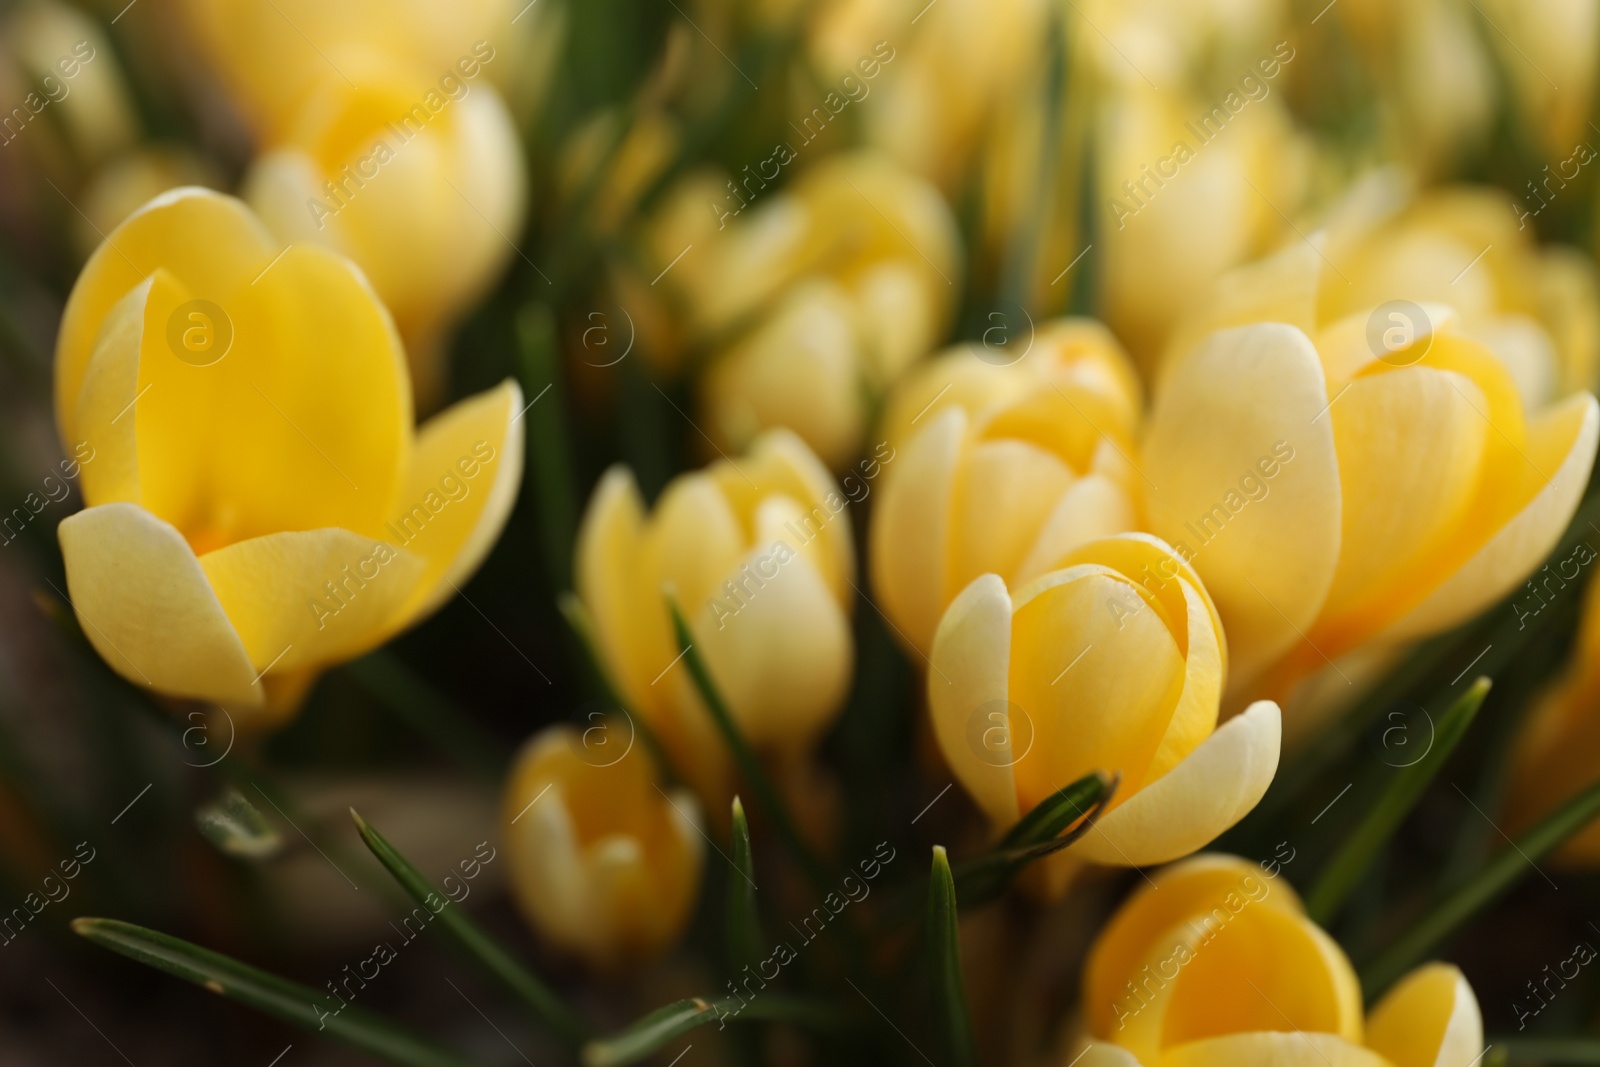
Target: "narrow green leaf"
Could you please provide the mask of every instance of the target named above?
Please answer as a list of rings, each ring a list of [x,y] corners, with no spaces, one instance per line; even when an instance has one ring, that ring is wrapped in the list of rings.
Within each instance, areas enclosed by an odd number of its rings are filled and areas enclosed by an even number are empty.
[[[1030,811],[994,849],[957,865],[954,875],[958,894],[971,907],[999,897],[1023,869],[1036,860],[1067,847],[1089,832],[1114,795],[1121,776],[1106,777],[1102,772],[1093,772],[1057,791]],[[1074,821],[1079,824],[1067,831]]]
[[[473,720],[390,651],[381,648],[345,665],[343,670],[425,740],[462,768],[481,776],[499,781],[505,770],[507,760],[502,747],[490,739]]]
[[[1496,855],[1470,880],[1427,909],[1385,951],[1361,971],[1363,989],[1369,1000],[1384,992],[1398,978],[1420,962],[1469,919],[1527,875],[1533,866],[1600,815],[1600,779],[1572,800],[1524,834],[1513,846]]]
[[[282,836],[249,801],[235,789],[228,787],[218,799],[203,804],[196,812],[196,823],[201,834],[221,851],[231,856],[254,860],[265,859],[275,854],[282,845]]]
[[[785,845],[805,873],[822,892],[833,890],[825,867],[804,842],[792,817],[753,751],[741,734],[694,644],[687,622],[675,598],[669,593],[666,598],[681,656],[701,696],[732,754],[741,774],[754,791]]]
[[[314,989],[294,983],[200,946],[136,925],[115,920],[83,917],[71,922],[74,932],[95,944],[185,980],[312,1033],[332,1038],[401,1067],[475,1067],[475,1061],[433,1044],[372,1013],[340,1001]]]
[[[977,1060],[971,1021],[965,994],[960,951],[956,889],[945,848],[937,845],[933,849],[932,871],[929,890],[926,934],[934,987],[933,1009],[935,1017],[943,1020],[947,1048],[955,1067],[975,1067]]]
[[[578,1047],[588,1036],[588,1029],[570,1008],[538,978],[503,949],[459,908],[449,901],[373,827],[352,808],[350,813],[363,840],[373,854],[413,899],[436,915],[443,927],[488,971],[524,999],[557,1035],[571,1047]]]
[[[1576,1036],[1549,1038],[1493,1038],[1488,1043],[1492,1050],[1485,1058],[1485,1067],[1504,1067],[1509,1064],[1538,1064],[1554,1067],[1558,1065],[1600,1065],[1600,1037]]]
[[[526,482],[531,483],[539,519],[548,573],[556,589],[569,588],[577,515],[565,419],[565,404],[554,313],[548,305],[540,303],[524,306],[515,319],[526,408],[522,421],[527,442]]]
[[[749,1021],[781,1021],[823,1030],[838,1030],[844,1025],[844,1018],[831,1006],[809,999],[758,991],[747,1001],[734,996],[710,1000],[698,997],[677,1001],[650,1013],[616,1034],[589,1042],[583,1049],[582,1058],[585,1067],[619,1067],[645,1059],[678,1037],[714,1020],[720,1020],[723,1024],[744,1017]]]
[[[730,974],[737,976],[744,967],[757,965],[764,957],[764,942],[755,896],[756,888],[752,849],[748,824],[740,798],[736,796],[732,802],[731,863],[728,888],[727,936]]]
[[[1433,731],[1432,744],[1424,756],[1397,770],[1354,830],[1323,870],[1306,899],[1307,915],[1320,925],[1325,925],[1339,910],[1380,851],[1446,763],[1454,749],[1469,728],[1493,684],[1487,677],[1480,677],[1450,706]]]

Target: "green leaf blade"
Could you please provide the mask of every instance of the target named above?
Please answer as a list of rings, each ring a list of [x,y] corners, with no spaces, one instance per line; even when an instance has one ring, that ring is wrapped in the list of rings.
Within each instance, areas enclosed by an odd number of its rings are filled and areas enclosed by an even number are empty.
[[[935,1016],[944,1022],[946,1045],[952,1061],[958,1067],[976,1067],[977,1061],[972,1026],[965,993],[961,961],[956,887],[945,848],[937,845],[933,849],[932,871],[929,890],[926,935],[933,975],[934,992],[933,1005]]]
[[[728,888],[727,936],[730,974],[736,975],[746,966],[754,967],[762,960],[764,941],[755,895],[756,887],[752,848],[748,823],[740,798],[736,796],[732,802],[731,861]]]

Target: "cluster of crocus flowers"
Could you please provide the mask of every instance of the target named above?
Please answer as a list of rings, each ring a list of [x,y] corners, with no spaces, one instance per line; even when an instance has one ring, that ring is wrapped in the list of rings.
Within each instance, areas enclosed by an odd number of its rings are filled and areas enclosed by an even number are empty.
[[[1220,329],[1173,358],[1158,389],[1141,458],[1148,526],[1191,560],[1215,599],[1229,636],[1237,691],[1284,696],[1297,680],[1360,648],[1374,653],[1464,622],[1516,587],[1551,549],[1574,512],[1593,465],[1600,415],[1592,395],[1581,391],[1549,404],[1527,406],[1505,361],[1445,305],[1396,303],[1325,318],[1323,291],[1363,282],[1321,279],[1323,253],[1311,239],[1226,279],[1208,316]]]
[[[1091,539],[1137,528],[1136,452],[1142,392],[1128,359],[1107,329],[1088,319],[1063,319],[1030,328],[1020,321],[982,345],[960,345],[910,373],[892,393],[883,422],[884,435],[897,454],[887,471],[871,530],[872,578],[882,606],[903,642],[926,654],[945,608],[966,585],[983,573],[998,574],[1015,587],[1047,571],[1063,553]]]
[[[687,306],[689,336],[707,349],[709,362],[699,382],[705,430],[721,449],[740,451],[763,430],[780,425],[796,432],[831,469],[842,469],[859,455],[868,420],[870,397],[877,396],[936,345],[954,305],[960,275],[958,234],[950,211],[936,188],[881,156],[863,152],[815,163],[780,191],[766,189],[762,178],[741,174],[716,193],[717,201],[693,205],[691,210],[721,216],[703,239],[672,248],[663,235],[683,232],[670,226],[651,239],[650,254]]]
[[[554,726],[529,739],[516,759],[503,800],[501,835],[511,868],[510,883],[515,900],[532,926],[552,944],[577,955],[597,969],[610,970],[647,959],[678,940],[692,913],[700,881],[704,846],[695,797],[681,788],[663,789],[630,723],[615,717],[586,727]]]
[[[1121,775],[1112,805],[1070,854],[1096,864],[1139,866],[1168,862],[1203,847],[1254,808],[1278,768],[1280,709],[1264,700],[1217,728],[1227,655],[1221,624],[1201,581],[1170,547],[1150,535],[1132,533],[1091,542],[1061,556],[1042,574],[1013,592],[997,574],[979,576],[955,599],[941,622],[929,658],[927,689],[935,736],[953,774],[1000,831],[1063,787],[1096,770]]]
[[[853,652],[850,618],[856,570],[848,504],[824,467],[795,434],[775,429],[755,440],[748,454],[672,480],[648,515],[631,472],[615,466],[602,477],[581,524],[576,552],[576,584],[598,656],[616,694],[657,736],[677,769],[708,798],[726,800],[729,769],[726,747],[684,664],[673,632],[667,598],[674,596],[688,623],[695,648],[741,732],[757,750],[784,756],[805,752],[841,709],[852,676]]]
[[[189,25],[254,130],[259,154],[243,183],[243,194],[281,242],[319,242],[356,261],[393,314],[405,341],[419,406],[432,411],[445,396],[444,348],[449,332],[513,257],[526,208],[527,184],[522,149],[512,117],[494,82],[516,62],[508,4],[486,0],[469,11],[448,11],[428,4],[395,11],[381,5],[290,4],[321,43],[314,48],[272,3],[189,4]]]
[[[292,713],[321,669],[375,647],[439,607],[473,573],[496,539],[515,500],[522,464],[521,393],[513,381],[462,401],[416,430],[401,344],[389,314],[355,265],[320,246],[280,245],[241,202],[206,190],[180,188],[149,203],[115,230],[86,263],[64,311],[56,357],[57,421],[63,445],[80,460],[84,508],[59,527],[69,593],[85,635],[112,667],[130,681],[165,694],[222,703],[245,728],[272,725]]]
[[[1267,868],[1232,856],[1202,855],[1155,873],[1110,920],[1090,950],[1083,979],[1084,1016],[1091,1040],[1080,1061],[1085,1067],[1429,1067],[1471,1063],[1483,1053],[1482,1021],[1475,994],[1457,969],[1441,963],[1422,966],[1404,978],[1363,1018],[1360,985],[1342,949],[1304,914],[1294,890]]]
[[[1538,698],[1520,727],[1511,752],[1506,822],[1514,833],[1553,813],[1600,778],[1600,582],[1590,580],[1583,594],[1582,615],[1570,664]],[[1512,602],[1520,617],[1526,624],[1560,596],[1576,595],[1566,588],[1597,555],[1593,544],[1585,538],[1569,557],[1556,561],[1536,574],[1523,595]],[[1588,868],[1600,865],[1600,823],[1593,823],[1570,839],[1556,856],[1561,863]]]

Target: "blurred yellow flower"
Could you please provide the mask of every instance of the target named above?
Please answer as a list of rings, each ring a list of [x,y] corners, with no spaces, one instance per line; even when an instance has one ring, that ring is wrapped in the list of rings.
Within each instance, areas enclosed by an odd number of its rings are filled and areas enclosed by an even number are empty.
[[[241,202],[206,190],[182,189],[160,196],[124,222],[89,259],[66,304],[56,354],[56,422],[68,453],[91,456],[80,472],[86,509],[62,522],[59,531],[71,598],[88,640],[127,679],[164,693],[223,703],[248,727],[272,726],[292,713],[320,669],[371,649],[439,607],[483,560],[507,518],[519,486],[523,449],[519,390],[513,381],[465,400],[415,431],[403,352],[389,316],[356,266],[315,245],[282,247]]]
[[[182,147],[146,143],[122,155],[95,173],[86,186],[80,205],[84,209],[74,236],[85,258],[125,219],[139,208],[166,191],[184,186],[218,188],[223,184],[221,175],[209,160]]]
[[[683,789],[664,790],[656,781],[648,753],[637,743],[623,750],[618,739],[632,735],[625,725],[607,721],[582,731],[566,725],[550,727],[529,740],[518,755],[503,799],[501,835],[511,868],[510,886],[524,917],[543,938],[604,971],[643,961],[672,945],[682,933],[692,913],[702,872],[703,841],[694,796]],[[596,743],[597,731],[606,734],[604,743]]]
[[[649,255],[687,305],[691,337],[710,347],[711,361],[699,384],[707,431],[720,448],[737,451],[765,429],[781,425],[795,432],[833,469],[845,468],[859,453],[872,397],[880,396],[910,364],[926,355],[941,335],[956,300],[960,253],[955,222],[937,189],[879,156],[863,153],[816,162],[782,191],[766,191],[767,182],[753,171],[726,185],[697,207],[716,227],[707,229],[707,240],[672,249],[660,239],[688,232],[682,223],[657,231]],[[771,169],[792,156],[781,153],[771,161]]]
[[[1566,150],[1579,138],[1587,139],[1591,99],[1595,93],[1597,66],[1600,60],[1592,43],[1600,32],[1600,4],[1594,0],[1483,0],[1482,15],[1496,31],[1484,35],[1499,53],[1503,74],[1518,112],[1516,119],[1540,135],[1539,153]]]
[[[1088,543],[1054,561],[1054,568],[1011,594],[1005,581],[991,573],[977,578],[950,604],[933,643],[926,686],[936,738],[953,773],[997,828],[1004,829],[1065,785],[1095,770],[1122,774],[1114,805],[1069,854],[1099,864],[1140,866],[1168,862],[1202,848],[1253,808],[1270,784],[1278,763],[1280,719],[1276,704],[1261,701],[1218,729],[1216,725],[1227,658],[1221,625],[1200,581],[1166,544],[1146,534],[1125,534]]]
[[[359,90],[338,76],[323,78],[279,125],[245,179],[243,195],[282,242],[320,242],[357,262],[394,315],[406,344],[419,406],[429,411],[443,399],[446,372],[442,350],[446,332],[495,279],[516,250],[512,242],[520,232],[526,205],[526,177],[521,148],[511,117],[486,75],[499,53],[482,40],[432,72],[376,62],[350,66]]]
[[[1305,916],[1294,890],[1256,865],[1229,855],[1203,855],[1155,873],[1113,916],[1091,949],[1085,968],[1083,1002],[1091,1043],[1081,1062],[1084,1067],[1415,1067],[1470,1063],[1483,1053],[1482,1020],[1474,992],[1455,966],[1434,963],[1416,969],[1391,990],[1363,1021],[1361,991],[1355,974],[1339,945]]]
[[[1534,702],[1513,743],[1506,819],[1514,833],[1531,826],[1600,780],[1600,583],[1590,577],[1582,602],[1582,616],[1570,664]],[[1596,556],[1595,547],[1587,540],[1578,544],[1573,554],[1540,570],[1528,584],[1529,591],[1512,602],[1523,622],[1559,597],[1577,594],[1565,589]],[[1586,867],[1600,866],[1600,823],[1595,821],[1568,841],[1557,854],[1557,862]]]
[[[1139,431],[1141,390],[1127,357],[1106,328],[1088,319],[1062,319],[1028,330],[993,335],[989,343],[957,346],[908,375],[892,393],[884,418],[884,435],[894,450],[872,525],[870,546],[874,587],[900,638],[925,654],[945,609],[958,592],[979,575],[993,573],[1018,586],[1055,567],[1063,553],[1091,539],[1137,528],[1134,454]]]
[[[648,515],[630,471],[614,466],[600,479],[580,528],[576,556],[576,589],[589,616],[592,638],[615,692],[657,734],[678,769],[709,798],[726,799],[727,750],[680,659],[663,594],[673,592],[691,627],[695,646],[743,733],[758,750],[797,753],[814,743],[841,708],[850,680],[854,655],[850,623],[855,564],[848,504],[823,466],[794,434],[779,429],[757,438],[748,455],[674,478]]]
[[[1221,287],[1210,320],[1253,323],[1215,332],[1169,367],[1158,392],[1142,454],[1148,526],[1194,563],[1219,607],[1234,657],[1233,693],[1284,697],[1294,681],[1360,647],[1387,648],[1461,624],[1513,589],[1553,547],[1577,505],[1593,464],[1600,413],[1587,391],[1526,411],[1511,372],[1446,306],[1398,302],[1328,320],[1320,311],[1320,251],[1302,241],[1275,258],[1237,273]],[[1352,259],[1344,272],[1354,285],[1371,285]],[[1345,282],[1324,282],[1344,300]]]

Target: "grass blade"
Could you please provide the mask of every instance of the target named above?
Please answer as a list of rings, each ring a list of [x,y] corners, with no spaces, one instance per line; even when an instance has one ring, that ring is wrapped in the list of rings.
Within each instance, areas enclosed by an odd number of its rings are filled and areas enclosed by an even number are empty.
[[[1433,745],[1423,757],[1398,769],[1357,826],[1322,871],[1306,898],[1306,913],[1320,925],[1325,925],[1339,910],[1378,854],[1436,777],[1472,723],[1492,684],[1488,677],[1479,677],[1445,713],[1433,734]]]
[[[1596,781],[1571,801],[1527,832],[1510,848],[1496,855],[1471,879],[1431,907],[1361,973],[1363,991],[1369,1000],[1380,994],[1479,911],[1508,890],[1536,864],[1600,815],[1600,781]]]
[[[956,890],[969,907],[988,902],[1003,893],[1015,877],[1031,862],[1069,846],[1088,832],[1114,795],[1121,776],[1108,777],[1100,772],[1094,772],[1060,789],[1032,810],[990,851],[959,864],[954,871]],[[1075,821],[1078,825],[1063,833]]]
[[[746,965],[753,967],[764,957],[764,940],[755,898],[756,885],[749,829],[741,800],[736,796],[732,802],[731,865],[728,886],[727,936],[730,974],[737,976]]]
[[[577,1047],[589,1036],[587,1028],[572,1010],[536,976],[506,952],[459,908],[447,901],[435,912],[435,903],[443,900],[432,884],[419,872],[373,827],[351,808],[351,815],[366,846],[411,897],[436,915],[441,924],[481,965],[525,1000],[555,1033],[571,1047]]]
[[[730,750],[741,774],[755,792],[786,847],[813,883],[825,894],[833,888],[825,867],[804,842],[793,819],[748,743],[743,737],[715,685],[703,660],[695,649],[687,622],[674,597],[669,594],[666,598],[680,652],[700,695]]]
[[[960,952],[956,888],[944,846],[934,846],[928,902],[926,935],[931,964],[934,970],[934,1015],[944,1021],[947,1047],[955,1067],[976,1067],[977,1061],[971,1021],[965,994]]]
[[[1509,1064],[1540,1064],[1552,1067],[1559,1065],[1600,1065],[1600,1038],[1584,1036],[1546,1038],[1495,1038],[1489,1043],[1493,1050],[1484,1059],[1484,1067],[1505,1067]]]
[[[341,1003],[324,993],[283,979],[202,947],[136,925],[115,920],[83,917],[71,922],[73,931],[91,942],[156,969],[191,982],[268,1015],[311,1032],[333,1038],[383,1060],[404,1067],[475,1067],[476,1062],[429,1042],[369,1012],[353,1006],[337,1007]]]
[[[711,1001],[698,997],[677,1001],[650,1013],[616,1034],[589,1042],[583,1049],[582,1060],[585,1067],[621,1067],[647,1058],[678,1037],[714,1020],[729,1021],[747,1013],[751,1020],[789,1022],[818,1029],[833,1030],[843,1027],[843,1017],[833,1008],[809,999],[770,993],[758,993],[748,1001],[732,996]]]

